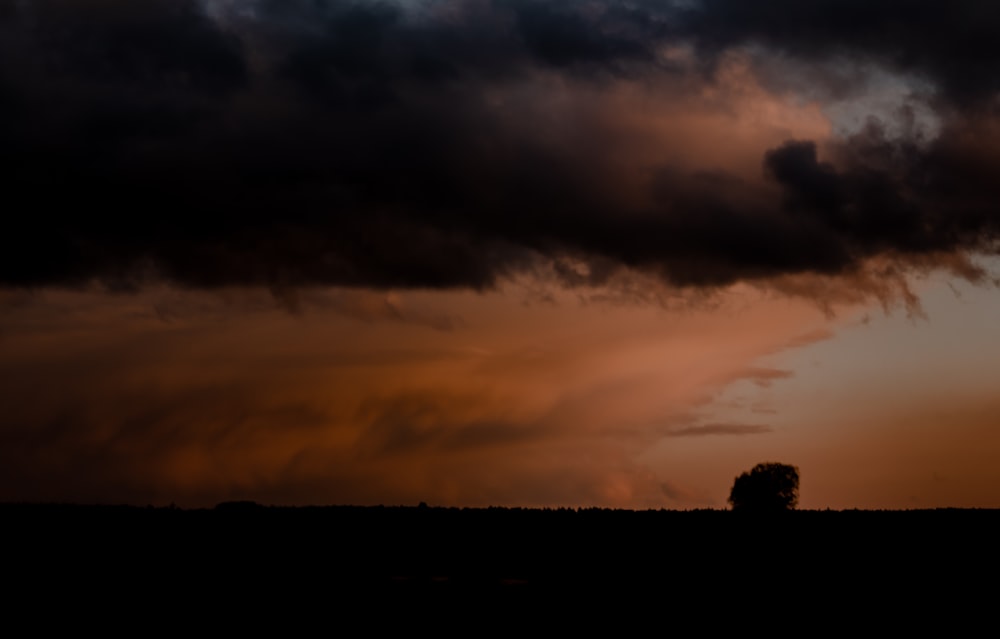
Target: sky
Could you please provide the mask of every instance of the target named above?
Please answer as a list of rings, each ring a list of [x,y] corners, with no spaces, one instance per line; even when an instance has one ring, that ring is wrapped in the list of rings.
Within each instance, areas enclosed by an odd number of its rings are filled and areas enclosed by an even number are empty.
[[[798,466],[801,508],[1000,507],[1000,209],[999,9],[978,1],[792,0],[603,0],[555,3],[538,0],[0,0],[0,348],[0,500],[205,506],[240,498],[264,503],[723,509],[735,476],[763,461]]]

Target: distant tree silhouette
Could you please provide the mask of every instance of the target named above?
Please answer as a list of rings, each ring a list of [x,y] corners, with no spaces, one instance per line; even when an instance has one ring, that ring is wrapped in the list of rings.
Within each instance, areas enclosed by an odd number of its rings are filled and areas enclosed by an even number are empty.
[[[792,510],[796,507],[798,500],[799,477],[798,468],[791,465],[771,462],[757,464],[752,470],[743,473],[735,479],[728,501],[734,511],[747,511],[760,512]]]

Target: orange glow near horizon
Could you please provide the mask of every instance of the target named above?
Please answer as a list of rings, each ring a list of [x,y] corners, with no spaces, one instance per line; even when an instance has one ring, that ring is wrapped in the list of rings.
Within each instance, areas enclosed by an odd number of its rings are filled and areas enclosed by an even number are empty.
[[[801,508],[996,506],[997,399],[987,375],[992,356],[969,340],[1000,317],[996,304],[972,325],[961,313],[970,296],[986,299],[987,290],[970,288],[959,299],[934,286],[918,289],[927,305],[926,319],[842,305],[834,315],[816,303],[739,286],[706,298],[679,298],[666,306],[635,300],[607,304],[599,291],[539,290],[539,283],[523,282],[492,293],[303,291],[299,314],[291,314],[255,291],[195,293],[164,289],[127,296],[53,291],[7,299],[0,350],[5,407],[2,500],[162,503],[202,506],[237,498],[272,503],[309,503],[652,507],[724,507],[732,478],[759,461],[777,460],[801,467]],[[949,334],[954,346],[936,353],[918,344],[929,336],[940,346]]]
[[[867,97],[888,114],[916,100],[932,115],[941,182],[928,190],[931,214],[912,217],[909,168],[880,171],[902,151],[893,147],[851,165],[845,131],[836,117],[860,116],[863,69],[837,100],[774,87],[761,67],[794,62],[735,46],[720,52],[707,72],[689,49],[671,44],[656,51],[671,71],[618,73],[619,66],[561,65],[537,52],[514,48],[532,62],[503,73],[469,67],[469,82],[413,77],[380,93],[348,73],[342,87],[325,76],[327,59],[296,71],[302,78],[233,79],[233,88],[179,102],[177,122],[197,121],[178,151],[155,136],[178,125],[148,126],[151,138],[119,139],[122,157],[176,170],[207,148],[232,165],[228,180],[256,195],[246,176],[276,174],[247,229],[239,227],[241,210],[226,211],[209,232],[165,206],[157,227],[137,222],[117,236],[116,220],[66,221],[49,255],[80,250],[58,267],[9,265],[15,283],[0,292],[0,500],[205,505],[238,498],[276,504],[410,504],[722,509],[735,476],[759,462],[775,461],[800,467],[802,508],[1000,507],[1000,393],[996,387],[1000,306],[990,280],[1000,268],[995,256],[972,260],[991,227],[965,198],[969,181],[989,206],[1000,147],[1000,119],[977,112],[950,114],[920,93],[912,77],[879,71],[894,81]],[[258,153],[243,165],[238,131],[202,138],[201,99],[239,129],[261,127]],[[351,110],[370,99],[388,104],[356,133],[328,123],[328,103],[349,96]],[[939,211],[972,210],[952,230],[972,244],[938,244],[920,234]],[[413,134],[413,158],[380,158],[410,126],[441,129]],[[857,221],[856,190],[897,216]],[[147,256],[178,284],[129,272]],[[771,162],[776,152],[791,151],[784,182]],[[59,108],[49,118],[72,132],[78,124]],[[187,198],[200,199],[203,177],[194,170]],[[73,95],[77,85],[59,75],[52,85]],[[284,207],[301,205],[307,212],[286,222]],[[354,160],[382,130],[372,157]],[[162,228],[174,232],[169,247],[155,241]],[[211,190],[211,208],[232,195]],[[316,286],[316,282],[349,282],[356,287]],[[49,231],[31,222],[24,236]],[[89,127],[78,148],[91,148]],[[111,82],[98,72],[93,87]]]

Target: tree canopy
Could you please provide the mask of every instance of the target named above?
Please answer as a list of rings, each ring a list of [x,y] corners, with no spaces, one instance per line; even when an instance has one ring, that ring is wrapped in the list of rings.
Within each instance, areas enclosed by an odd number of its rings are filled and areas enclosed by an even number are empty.
[[[799,475],[798,467],[774,462],[759,463],[749,471],[741,474],[735,480],[728,500],[734,511],[752,511],[757,512],[793,510],[796,506],[798,501]]]

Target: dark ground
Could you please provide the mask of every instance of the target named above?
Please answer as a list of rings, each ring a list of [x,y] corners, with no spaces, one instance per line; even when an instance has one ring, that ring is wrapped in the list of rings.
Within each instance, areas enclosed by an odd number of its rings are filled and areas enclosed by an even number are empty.
[[[566,629],[607,621],[699,624],[705,628],[767,627],[801,618],[819,626],[864,624],[868,631],[939,628],[951,631],[996,617],[1000,592],[1000,510],[872,511],[796,511],[765,516],[723,511],[652,511],[322,507],[284,508],[237,503],[206,510],[96,506],[0,504],[4,544],[5,607],[10,614],[31,620],[36,630],[91,626],[127,629],[132,622],[161,626],[207,624],[221,631],[277,627],[292,634],[355,627],[369,630],[430,627],[474,632],[468,623],[522,627],[526,623]]]

